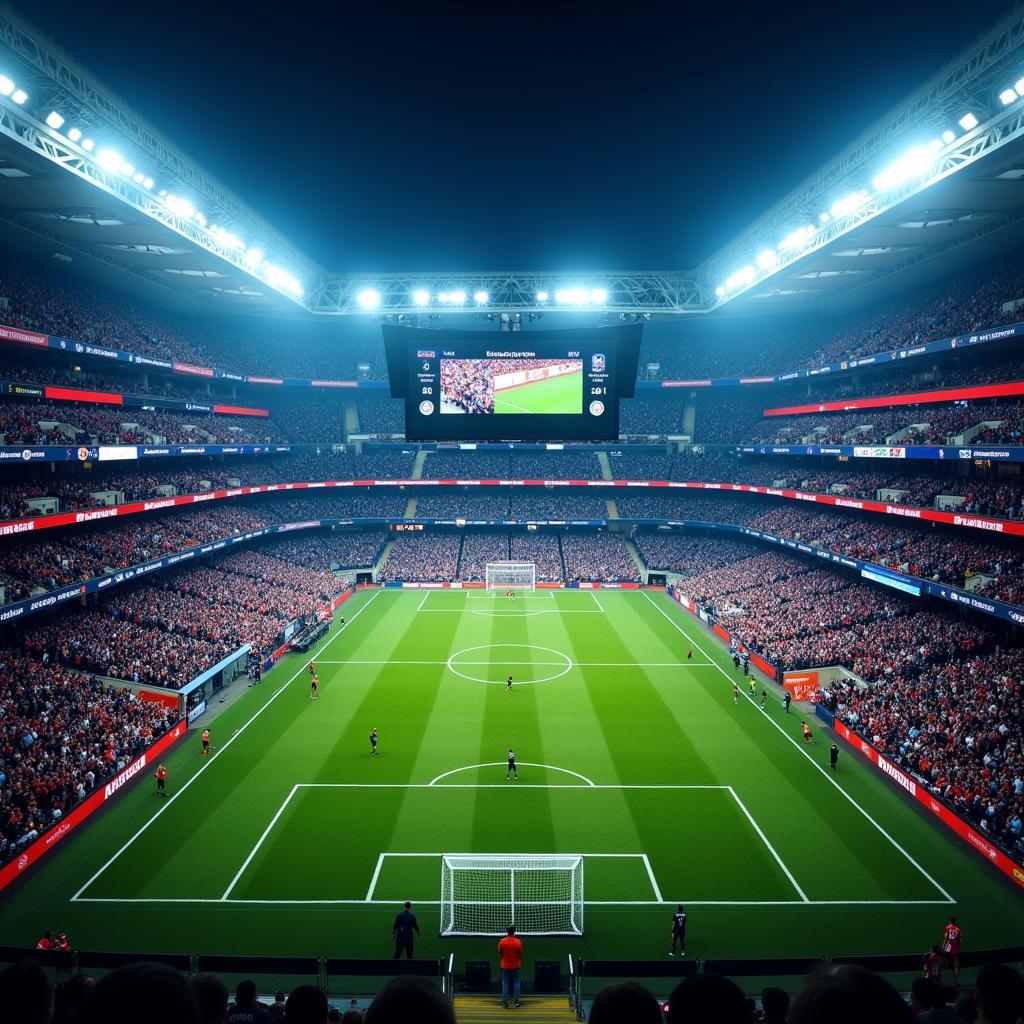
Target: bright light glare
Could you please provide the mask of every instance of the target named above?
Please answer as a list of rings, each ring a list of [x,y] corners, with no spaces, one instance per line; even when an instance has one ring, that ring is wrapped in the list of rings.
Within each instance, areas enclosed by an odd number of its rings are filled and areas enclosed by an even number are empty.
[[[582,305],[586,303],[587,299],[587,289],[577,286],[576,287],[566,288],[556,290],[555,297],[556,302],[561,305]]]
[[[955,133],[951,130],[947,130],[942,133],[942,141],[947,145],[952,143],[956,139]]]
[[[169,193],[164,200],[165,205],[173,212],[185,219],[191,220],[195,215],[196,212],[194,206],[187,200]]]
[[[855,192],[843,197],[835,202],[830,209],[831,216],[834,218],[840,218],[854,212],[865,204],[868,198],[859,192]]]
[[[923,176],[932,166],[934,157],[931,151],[925,146],[915,146],[902,157],[884,170],[874,179],[873,183],[878,190],[884,191],[898,186],[914,178]]]
[[[1024,96],[1024,76],[1014,84],[1014,89],[1019,95]]]
[[[430,298],[429,292],[426,289],[420,288],[413,291],[413,301],[418,306],[425,306],[429,304]]]
[[[15,88],[14,82],[8,77],[4,75],[0,75],[0,95],[7,97],[11,96]]]
[[[474,293],[474,301],[479,305],[486,304],[489,300],[489,293],[485,290],[479,290]]]
[[[253,268],[257,267],[264,259],[264,251],[256,246],[247,250],[244,259],[248,267]]]
[[[126,161],[121,165],[120,169],[121,173],[127,177],[132,177],[135,172],[135,167],[131,163]]]
[[[98,152],[97,159],[101,166],[106,170],[113,172],[118,170],[124,162],[122,156],[114,150],[110,149],[103,149]]]
[[[264,267],[264,274],[267,281],[277,289],[287,291],[298,297],[303,296],[303,290],[297,279],[291,274],[275,265],[267,263]]]
[[[152,189],[154,185],[153,179],[149,177],[145,177],[143,183],[144,187],[148,190]]]
[[[142,172],[137,172],[132,176],[134,182],[138,184],[142,184],[144,180],[145,176]]]
[[[65,121],[64,117],[61,114],[54,110],[49,113],[46,118],[46,123],[51,129],[58,130],[64,125]]]
[[[766,249],[759,254],[756,259],[757,265],[763,269],[767,269],[773,267],[777,262],[778,258],[775,252]]]
[[[720,285],[716,288],[715,292],[717,297],[723,297],[726,291],[725,287]]]
[[[548,292],[544,290],[541,290],[536,293],[536,300],[539,302],[547,302],[549,298]]]
[[[82,141],[82,147],[85,151],[90,152],[94,149],[95,144],[92,139],[87,138]]]
[[[999,98],[1004,106],[1012,104],[1017,98],[1017,91],[1013,88],[1007,88],[999,93]]]
[[[604,304],[607,300],[608,296],[607,290],[603,288],[593,288],[590,293],[590,300],[593,304],[598,305]]]
[[[439,303],[447,303],[449,300],[449,296],[447,292],[441,291],[438,296]]]
[[[80,130],[76,128],[71,128],[67,133],[70,140],[74,142],[78,142],[81,138],[82,134]]]
[[[360,307],[366,310],[376,309],[380,305],[381,299],[380,293],[375,288],[365,288],[358,293],[357,300]]]
[[[965,131],[969,131],[976,127],[979,123],[978,119],[972,112],[968,112],[964,116],[960,118],[958,123]]]
[[[777,248],[781,251],[785,251],[802,247],[809,241],[815,230],[812,225],[805,225],[791,232],[779,243]]]
[[[467,300],[467,293],[461,289],[457,289],[449,293],[449,298],[452,303],[457,304],[464,304]]]
[[[22,105],[28,100],[28,95],[26,91],[19,88],[14,91],[11,98],[17,105]]]

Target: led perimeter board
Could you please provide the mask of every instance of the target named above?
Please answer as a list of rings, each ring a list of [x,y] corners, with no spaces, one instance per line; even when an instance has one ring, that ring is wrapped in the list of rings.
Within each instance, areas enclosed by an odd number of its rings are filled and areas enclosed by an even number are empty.
[[[405,399],[405,435],[409,441],[507,441],[530,440],[571,441],[613,441],[619,438],[619,398],[633,396],[642,326],[637,323],[618,327],[536,332],[439,331],[388,325],[383,326],[392,396]]]

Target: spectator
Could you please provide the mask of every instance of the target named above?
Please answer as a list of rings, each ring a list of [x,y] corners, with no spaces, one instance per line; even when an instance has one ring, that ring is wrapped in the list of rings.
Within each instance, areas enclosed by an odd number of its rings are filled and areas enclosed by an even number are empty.
[[[915,978],[911,987],[911,1006],[921,1024],[959,1024],[957,1017],[946,1010],[946,1002],[941,985],[927,977]]]
[[[7,1019],[28,1024],[50,1024],[54,1013],[54,990],[46,974],[35,961],[22,961],[9,966],[0,973],[0,1008]]]
[[[794,1000],[788,1024],[862,1024],[866,1021],[884,1021],[888,1024],[912,1024],[917,1019],[910,1007],[887,981],[868,969],[854,965],[845,965],[817,971],[807,982]]]
[[[365,1024],[439,1024],[455,1024],[455,1015],[451,1004],[438,987],[429,979],[414,977],[399,977],[388,982],[373,1000],[365,1014]]]
[[[660,1004],[650,991],[636,982],[628,981],[607,985],[598,992],[594,999],[588,1018],[589,1024],[662,1024],[662,1016]]]
[[[675,987],[669,997],[670,1019],[674,1024],[749,1024],[749,1017],[743,993],[735,983],[728,979],[711,973],[688,976]]]
[[[510,989],[512,990],[515,1007],[520,1006],[520,981],[523,946],[521,941],[516,936],[516,929],[514,925],[510,925],[507,930],[507,935],[499,942],[498,949],[500,956],[501,984],[501,1001],[503,1006],[507,1008]]]
[[[786,1024],[790,1005],[790,997],[786,991],[777,987],[768,987],[762,990],[761,1000],[762,1008],[759,1020],[765,1024]]]
[[[224,1024],[227,1018],[229,993],[227,987],[220,979],[210,975],[203,975],[193,979],[192,986],[199,1007],[200,1017],[202,1024]]]
[[[103,977],[95,986],[84,1007],[82,1018],[84,1024],[110,1024],[114,1022],[131,1021],[144,1014],[147,1024],[200,1024],[201,1019],[199,1006],[194,991],[181,974],[162,964],[141,962],[120,968]]]
[[[229,1009],[227,1016],[227,1024],[270,1024],[271,1018],[267,1008],[257,1000],[256,983],[250,979],[240,981],[237,985],[235,1001]]]
[[[1006,965],[998,964],[986,964],[978,972],[975,987],[975,1002],[977,1013],[977,1024],[1016,1024],[1024,1014],[1024,981],[1016,970]]]
[[[288,1024],[327,1024],[329,1008],[326,995],[317,987],[310,985],[302,985],[294,989],[286,1001],[284,1021]]]

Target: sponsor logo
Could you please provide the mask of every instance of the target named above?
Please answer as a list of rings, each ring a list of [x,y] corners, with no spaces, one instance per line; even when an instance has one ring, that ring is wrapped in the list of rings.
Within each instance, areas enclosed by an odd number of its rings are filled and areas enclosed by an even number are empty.
[[[76,350],[80,352],[84,351],[85,354],[107,358],[118,359],[118,353],[113,350],[87,345],[82,346],[76,345]]]
[[[881,770],[888,775],[899,785],[912,795],[916,796],[917,790],[916,783],[908,776],[894,765],[880,755],[877,757],[877,762]]]
[[[141,449],[141,455],[170,455],[171,453],[170,448],[155,448],[145,447]]]
[[[0,622],[8,621],[13,618],[20,617],[24,611],[24,606],[18,606],[9,608],[0,612]]]
[[[35,527],[35,520],[27,520],[27,521],[11,523],[0,525],[0,536],[15,534],[32,531]]]
[[[19,858],[17,863],[17,867],[19,872],[23,871],[28,865],[30,861],[28,855],[23,853]]]
[[[429,359],[436,358],[436,350],[417,350],[417,358],[422,359]]]
[[[973,449],[973,457],[983,459],[1007,459],[1011,457],[1011,453],[1007,450],[1001,450]]]
[[[20,342],[34,345],[43,346],[47,344],[48,339],[47,335],[8,326],[0,326],[0,339]]]
[[[45,452],[38,450],[34,451],[30,449],[23,449],[20,458],[24,461],[30,461],[34,459],[41,459],[45,458]]]
[[[143,510],[145,511],[175,506],[175,499],[171,498],[167,499],[147,501],[143,502]]]
[[[836,500],[836,506],[841,507],[847,507],[861,509],[864,507],[864,502],[852,499],[838,498]]]
[[[42,397],[45,389],[41,388],[22,385],[11,383],[8,387],[9,393],[29,396]]]
[[[969,460],[971,459],[971,449],[965,449],[961,448],[958,452],[960,459]]]
[[[996,532],[1003,532],[1004,525],[1002,522],[992,521],[975,517],[963,516],[954,514],[953,519],[953,525],[964,526]]]
[[[1024,615],[1018,612],[1010,610],[1008,613],[1009,617],[1014,621],[1020,624],[1024,624]]]
[[[85,461],[89,460],[90,456],[90,450],[86,447],[79,447],[77,450],[77,454],[79,461]]]
[[[108,799],[120,788],[143,769],[147,762],[147,757],[144,753],[136,762],[130,765],[111,780],[104,788],[104,800]]]
[[[49,846],[56,842],[70,831],[73,826],[65,820],[57,826],[49,831],[44,838],[44,845]]]
[[[967,840],[992,861],[998,860],[998,853],[990,844],[979,836],[972,830],[968,829],[966,833]]]
[[[893,505],[886,505],[885,509],[887,514],[897,515],[912,518],[921,518],[921,510],[919,509]]]
[[[75,514],[75,522],[79,523],[118,516],[118,507],[109,507],[85,512],[79,512]]]
[[[1019,868],[1015,867],[1013,869],[1013,875],[1019,882],[1024,883],[1024,873]]]
[[[593,353],[591,360],[591,369],[593,373],[601,373],[605,372],[606,366],[606,358],[604,354],[600,353]]]

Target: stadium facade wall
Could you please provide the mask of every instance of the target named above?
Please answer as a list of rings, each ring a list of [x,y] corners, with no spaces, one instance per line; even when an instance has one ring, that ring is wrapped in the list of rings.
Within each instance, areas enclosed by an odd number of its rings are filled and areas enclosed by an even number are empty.
[[[827,709],[817,704],[815,709],[818,716],[856,751],[873,765],[895,785],[899,786],[979,854],[991,863],[1018,886],[1024,889],[1024,865],[1010,857],[996,847],[982,834],[929,792],[924,784],[898,767],[885,757],[870,743],[833,716]]]
[[[146,767],[155,763],[187,732],[187,721],[181,720],[138,757],[101,786],[97,787],[87,798],[26,848],[12,861],[0,868],[0,892],[23,874],[27,869],[38,861],[110,799],[117,795],[131,779],[141,774]]]

